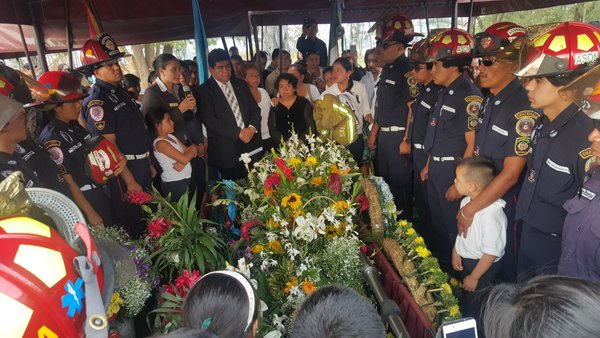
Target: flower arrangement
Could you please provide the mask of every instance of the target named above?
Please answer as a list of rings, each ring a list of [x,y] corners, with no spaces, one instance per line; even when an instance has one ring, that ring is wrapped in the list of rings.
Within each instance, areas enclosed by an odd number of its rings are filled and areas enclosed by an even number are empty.
[[[457,298],[454,294],[456,289],[446,273],[440,269],[438,261],[427,248],[423,238],[416,232],[411,223],[404,219],[396,223],[396,228],[390,236],[383,239],[382,243],[384,250],[406,283],[413,296],[434,326],[439,325],[442,321],[459,319],[461,316]]]
[[[91,227],[90,231],[98,243],[109,241],[122,247],[126,254],[122,255],[124,259],[114,262],[116,284],[119,287],[113,292],[107,313],[107,315],[113,327],[118,327],[117,323],[127,318],[131,318],[137,315],[142,310],[151,294],[152,289],[158,285],[158,279],[152,272],[151,264],[148,260],[150,253],[150,249],[143,241],[133,240],[122,228],[104,227]]]
[[[155,250],[150,256],[153,261],[153,266],[158,274],[166,280],[172,280],[185,270],[191,271],[198,270],[203,273],[207,270],[214,270],[224,267],[229,255],[227,244],[217,234],[211,221],[199,218],[199,211],[195,209],[196,199],[195,195],[190,199],[187,192],[176,202],[162,196],[155,190],[148,205],[141,205],[148,218],[148,233],[145,241]]]
[[[345,147],[311,136],[302,141],[295,134],[279,148],[279,153],[274,152],[249,168],[248,180],[235,185],[237,199],[233,201],[226,198],[215,203],[227,204],[234,203],[239,211],[239,222],[241,226],[241,240],[248,245],[252,264],[252,274],[258,280],[258,296],[267,304],[259,332],[266,337],[278,337],[286,335],[294,313],[305,298],[319,287],[333,283],[346,284],[364,294],[364,285],[360,271],[359,249],[361,245],[357,231],[360,209],[364,210],[366,201],[358,197],[360,192],[359,175],[355,162]],[[347,279],[341,278],[340,269],[347,272]]]

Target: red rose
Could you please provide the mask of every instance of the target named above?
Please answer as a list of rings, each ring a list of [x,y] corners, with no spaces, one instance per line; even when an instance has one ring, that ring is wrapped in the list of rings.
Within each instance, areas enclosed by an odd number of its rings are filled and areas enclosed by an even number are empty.
[[[367,245],[363,245],[360,247],[360,251],[365,254],[369,253],[368,252],[368,248]]]

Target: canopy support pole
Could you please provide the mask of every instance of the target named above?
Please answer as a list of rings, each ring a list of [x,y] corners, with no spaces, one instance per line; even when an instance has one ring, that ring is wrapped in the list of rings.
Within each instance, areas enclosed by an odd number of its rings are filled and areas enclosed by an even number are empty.
[[[425,18],[427,32],[427,36],[431,35],[430,34],[430,28],[429,17],[428,8],[428,4],[425,0],[423,3]]]
[[[225,37],[223,36],[221,36],[221,40],[223,45],[223,48],[226,49],[224,50],[228,52],[228,49]]]
[[[69,68],[72,69],[74,68],[72,51],[72,30],[70,17],[70,13],[69,0],[65,0],[64,3],[65,14],[66,24],[66,32],[67,46],[68,56]]]
[[[280,54],[283,50],[283,28],[281,24],[279,26],[279,42]]]
[[[458,7],[458,0],[452,0],[452,16],[451,27],[452,29],[457,28]]]
[[[253,19],[251,21],[254,37],[253,41],[255,45],[257,54],[260,50],[261,50],[259,45],[258,34],[258,30],[256,25]]]
[[[247,54],[249,51],[249,56],[251,61],[253,55],[254,55],[253,47],[251,41],[251,36],[246,36],[246,44]]]
[[[43,71],[44,73],[48,71],[48,66],[47,61],[45,55],[45,46],[44,41],[40,27],[39,23],[36,19],[34,13],[31,3],[28,3],[28,6],[32,21],[35,34],[35,39],[36,47],[38,55],[37,55]],[[33,70],[33,65],[31,67]]]
[[[475,29],[471,30],[471,22],[473,17],[474,1],[475,0],[470,0],[470,8],[468,21],[467,32],[474,34]]]
[[[32,74],[34,78],[36,77],[35,70],[34,70],[32,62],[31,57],[26,41],[23,30],[15,3],[15,0],[12,1],[12,2],[15,15],[19,29],[21,39],[23,44],[26,57],[29,64],[30,65]]]

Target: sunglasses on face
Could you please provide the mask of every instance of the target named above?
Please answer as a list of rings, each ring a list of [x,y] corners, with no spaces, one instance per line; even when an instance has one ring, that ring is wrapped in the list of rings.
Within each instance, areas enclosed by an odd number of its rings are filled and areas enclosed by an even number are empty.
[[[427,66],[423,65],[414,65],[412,69],[416,72],[418,72],[422,70],[427,68]]]
[[[494,63],[499,62],[500,62],[499,60],[495,59],[480,59],[478,63],[479,63],[480,67],[482,65],[487,67],[491,67]]]
[[[600,131],[600,119],[592,119],[593,124],[596,130]]]

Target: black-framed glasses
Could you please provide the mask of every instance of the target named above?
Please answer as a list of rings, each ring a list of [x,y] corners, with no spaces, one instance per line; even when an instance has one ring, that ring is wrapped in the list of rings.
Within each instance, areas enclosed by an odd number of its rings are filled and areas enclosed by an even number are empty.
[[[499,62],[500,62],[499,60],[495,59],[480,59],[479,62],[480,67],[482,65],[483,65],[487,67],[491,67],[494,63]]]
[[[425,65],[414,65],[412,69],[416,72],[418,72],[424,69],[427,69],[427,66]]]

